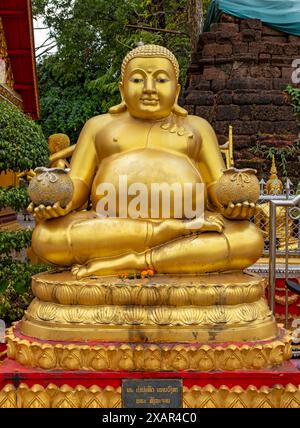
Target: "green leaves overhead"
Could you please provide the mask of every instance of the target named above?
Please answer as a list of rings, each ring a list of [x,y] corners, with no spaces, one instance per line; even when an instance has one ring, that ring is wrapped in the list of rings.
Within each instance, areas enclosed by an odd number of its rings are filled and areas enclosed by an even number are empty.
[[[106,113],[109,107],[120,102],[118,87],[121,63],[125,55],[140,42],[161,44],[172,50],[177,57],[181,67],[181,82],[184,83],[187,65],[190,57],[190,43],[188,35],[187,12],[187,0],[71,0],[33,0],[34,14],[44,20],[45,26],[50,28],[50,33],[56,46],[56,53],[41,56],[38,68],[40,87],[42,114],[41,124],[46,135],[58,132],[67,133],[75,144],[80,131],[87,119],[97,114]],[[180,35],[161,31],[147,31],[139,27],[175,31],[179,31]]]

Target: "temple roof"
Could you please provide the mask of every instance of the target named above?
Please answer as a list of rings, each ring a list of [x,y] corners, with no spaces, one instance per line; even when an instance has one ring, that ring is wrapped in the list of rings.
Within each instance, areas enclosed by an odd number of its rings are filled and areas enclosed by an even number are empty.
[[[7,46],[8,54],[10,58],[14,79],[14,89],[23,98],[24,111],[32,116],[33,120],[39,118],[39,100],[37,79],[34,42],[31,0],[0,0],[0,15],[3,24]]]

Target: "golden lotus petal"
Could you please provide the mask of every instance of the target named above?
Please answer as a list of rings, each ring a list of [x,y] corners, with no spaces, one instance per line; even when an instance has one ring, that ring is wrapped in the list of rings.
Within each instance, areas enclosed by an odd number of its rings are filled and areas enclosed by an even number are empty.
[[[187,352],[183,349],[179,351],[175,350],[171,352],[171,356],[169,361],[172,368],[176,370],[181,371],[189,369],[190,363],[189,357]]]
[[[250,303],[257,301],[262,297],[264,292],[264,288],[259,284],[254,284],[246,288],[245,291],[245,295],[246,293],[245,302]]]
[[[79,290],[78,295],[78,303],[81,305],[91,306],[96,305],[104,305],[105,303],[105,297],[106,291],[104,287],[93,285],[85,285]]]
[[[224,324],[230,321],[231,316],[230,318],[229,311],[224,306],[219,305],[207,310],[206,316],[208,321],[211,323],[216,324]]]
[[[44,301],[52,301],[52,292],[53,288],[43,282],[32,281],[32,290],[33,294],[41,300]]]
[[[223,365],[223,369],[226,370],[232,371],[233,370],[237,370],[243,368],[243,363],[240,350],[236,349],[236,350],[227,349],[224,354]]]
[[[54,305],[50,303],[49,304],[45,303],[40,303],[37,309],[37,317],[42,320],[45,321],[49,321],[54,320],[57,314],[57,307]]]
[[[172,312],[170,308],[163,306],[154,309],[152,310],[150,315],[150,319],[153,324],[160,325],[167,325],[171,323],[172,317]]]
[[[189,294],[186,288],[179,286],[173,286],[169,288],[168,299],[168,304],[172,306],[182,306],[189,305],[190,303]]]
[[[71,308],[65,309],[64,314],[64,319],[66,322],[75,323],[83,323],[88,321],[88,313],[86,309],[84,308],[78,307],[75,307]]]
[[[138,306],[133,306],[126,309],[124,313],[124,319],[127,324],[132,325],[138,325],[143,324],[147,322],[147,314],[146,310],[142,307]]]
[[[190,325],[198,325],[202,323],[203,323],[205,317],[205,313],[203,308],[188,307],[186,308],[177,308],[176,313],[178,321],[178,325],[183,325],[181,324]]]
[[[109,358],[105,350],[105,348],[96,348],[89,353],[91,353],[89,366],[90,365],[95,371],[105,370],[109,368]]]
[[[143,306],[155,306],[159,304],[160,302],[160,293],[158,288],[148,284],[146,285],[142,285],[138,292],[137,297],[137,304],[139,304]]]
[[[203,349],[199,350],[197,356],[198,364],[197,364],[200,371],[211,371],[215,369],[215,361],[213,356],[214,354],[208,351],[202,350]]]
[[[18,346],[16,354],[16,359],[21,365],[26,366],[30,366],[32,362],[32,357],[30,348],[28,347],[26,343],[22,344],[21,342]]]
[[[113,324],[111,323],[117,324],[120,322],[122,325],[122,320],[119,321],[118,318],[117,314],[117,310],[115,307],[111,306],[101,306],[96,312],[94,316],[94,320],[96,323],[103,324]]]
[[[61,285],[56,285],[53,292],[54,297],[57,302],[63,305],[75,305],[78,303],[77,298],[76,288],[72,286],[65,284]]]
[[[224,291],[223,296],[224,294],[224,301],[219,303],[225,304],[236,305],[242,303],[244,299],[243,294],[243,289],[239,286],[228,286]]]
[[[211,287],[202,286],[198,287],[193,287],[193,291],[194,292],[190,293],[191,297],[191,303],[192,305],[201,306],[210,306],[216,304],[216,303],[218,296],[217,292],[215,287]]]
[[[258,317],[258,311],[256,306],[249,304],[245,304],[237,311],[237,315],[240,320],[246,322],[250,322],[256,320]]]
[[[131,292],[130,287],[123,284],[117,285],[113,285],[110,289],[110,296],[111,304],[116,305],[124,306],[134,304],[134,302],[132,302],[132,296]]]

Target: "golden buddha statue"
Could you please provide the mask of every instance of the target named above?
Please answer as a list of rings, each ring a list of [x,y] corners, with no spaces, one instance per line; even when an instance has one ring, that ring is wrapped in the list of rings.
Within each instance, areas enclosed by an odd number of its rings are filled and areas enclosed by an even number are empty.
[[[68,155],[65,155],[65,159],[61,154],[67,153],[70,148],[70,141],[69,137],[65,134],[59,133],[61,134],[54,134],[48,137],[48,144],[50,155],[50,164],[51,168],[62,168],[62,169],[70,167],[68,160],[66,159]]]
[[[277,173],[277,169],[275,161],[275,157],[273,154],[272,158],[272,162],[269,179],[268,180],[266,184],[265,189],[266,194],[271,195],[282,195],[283,193],[283,189],[284,187],[282,182],[279,178]]]
[[[268,195],[275,195],[273,196],[283,195],[284,186],[278,175],[275,158],[273,154],[271,168],[268,181],[265,186],[265,193]],[[276,212],[276,236],[278,244],[277,247],[279,251],[285,251],[286,245],[286,209],[283,207],[277,207]],[[269,240],[270,211],[270,207],[268,202],[260,204],[260,210],[258,210],[254,218],[254,222],[262,231],[265,240]],[[292,251],[298,249],[298,239],[295,225],[292,219],[288,218],[288,249]]]
[[[64,208],[58,202],[51,206],[30,206],[37,222],[32,243],[34,251],[42,260],[61,267],[56,271],[39,274],[32,278],[32,290],[35,297],[21,322],[9,331],[7,337],[9,357],[32,367],[77,370],[177,371],[182,370],[198,371],[252,369],[280,364],[291,355],[289,338],[277,326],[265,298],[265,278],[242,271],[261,256],[263,248],[262,233],[249,220],[256,212],[256,204],[245,197],[248,179],[246,170],[232,170],[232,186],[228,195],[239,185],[244,189],[223,207],[216,196],[225,167],[215,133],[209,123],[199,117],[191,116],[177,104],[180,88],[178,83],[179,69],[175,56],[162,46],[146,45],[132,50],[123,61],[120,88],[122,102],[108,113],[90,119],[83,128],[75,149],[68,174],[73,183],[74,190],[71,202]],[[202,187],[204,216],[179,214],[173,205],[168,217],[161,208],[153,214],[152,198],[146,198],[144,207],[135,205],[137,216],[124,216],[124,207],[129,210],[136,201],[134,192],[127,192],[125,200],[119,177],[126,177],[127,185],[151,193],[153,183],[160,185],[180,184],[184,191],[179,197],[185,201],[187,188]],[[106,196],[102,183],[115,190],[116,206],[99,211],[99,206],[106,208]],[[56,182],[55,170],[49,170],[48,179]],[[92,210],[83,209],[90,197]],[[140,271],[156,273],[148,277]]]
[[[82,130],[73,155],[69,173],[75,188],[72,200],[65,209],[58,205],[31,207],[38,222],[33,235],[33,250],[43,261],[62,266],[72,266],[72,272],[78,278],[111,274],[127,271],[139,271],[149,267],[157,273],[180,274],[199,274],[243,269],[252,264],[260,257],[263,247],[262,236],[258,229],[247,220],[256,212],[256,205],[247,201],[222,207],[216,198],[215,187],[225,167],[214,131],[204,119],[189,114],[176,103],[181,89],[178,83],[179,69],[175,56],[165,48],[153,45],[145,45],[135,49],[126,56],[122,65],[122,81],[119,85],[123,103],[112,108],[108,114],[97,116],[89,120]],[[205,219],[197,229],[193,219],[179,218],[161,218],[151,219],[150,207],[148,218],[98,218],[96,210],[100,198],[96,191],[101,182],[111,183],[119,193],[118,180],[120,175],[126,175],[129,185],[140,181],[150,190],[151,183],[204,183],[206,188]],[[89,211],[81,210],[91,196],[93,210]]]

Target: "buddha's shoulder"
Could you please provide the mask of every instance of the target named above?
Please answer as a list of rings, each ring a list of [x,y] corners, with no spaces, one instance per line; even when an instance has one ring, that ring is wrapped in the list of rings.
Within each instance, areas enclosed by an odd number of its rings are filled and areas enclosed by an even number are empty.
[[[210,123],[205,119],[201,117],[193,115],[188,115],[187,120],[190,126],[194,128],[199,132],[201,133],[201,131],[212,131],[213,129]]]
[[[106,114],[103,114],[97,115],[89,119],[85,124],[85,126],[86,128],[95,129],[95,128],[100,129],[105,126],[116,121],[116,116],[109,113]]]

